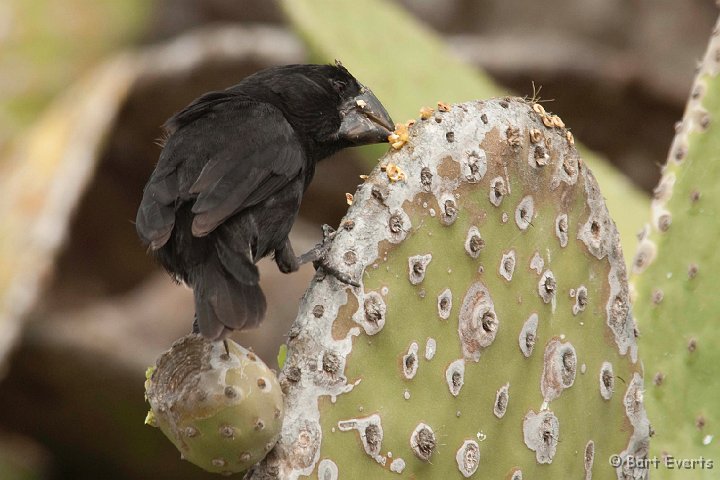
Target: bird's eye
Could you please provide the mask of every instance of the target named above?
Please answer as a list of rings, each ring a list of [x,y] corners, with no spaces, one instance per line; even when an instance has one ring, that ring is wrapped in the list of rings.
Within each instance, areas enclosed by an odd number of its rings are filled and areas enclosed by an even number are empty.
[[[333,88],[338,94],[343,93],[347,86],[344,82],[337,80],[333,80],[332,83]]]

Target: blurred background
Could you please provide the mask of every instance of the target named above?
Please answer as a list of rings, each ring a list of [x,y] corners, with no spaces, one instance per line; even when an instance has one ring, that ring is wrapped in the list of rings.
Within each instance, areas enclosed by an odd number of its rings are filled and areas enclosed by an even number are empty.
[[[233,85],[250,73],[272,65],[321,60],[302,40],[277,1],[219,0],[0,0],[0,423],[0,479],[140,479],[201,478],[210,476],[184,461],[159,431],[143,425],[147,407],[143,398],[144,370],[177,338],[189,331],[193,315],[192,292],[175,284],[149,259],[135,234],[133,223],[143,187],[159,155],[160,124],[201,93]],[[406,0],[387,3],[400,7],[391,14],[427,25],[445,43],[448,54],[487,74],[506,91],[529,96],[541,85],[546,108],[560,114],[579,141],[605,157],[648,196],[657,181],[699,59],[718,12],[712,0],[548,0],[540,3],[521,0]],[[337,225],[345,210],[345,192],[355,192],[359,174],[368,172],[379,149],[344,152],[320,164],[292,237],[298,254],[320,241],[320,224]],[[252,348],[275,369],[276,355],[313,271],[310,265],[287,277],[266,259],[261,264],[261,280],[269,303],[268,317],[260,329],[234,335],[235,340]],[[394,54],[413,59],[413,48],[397,49],[389,42],[387,50],[364,55],[390,71]],[[397,121],[406,120],[383,95],[376,91]],[[391,30],[377,31],[369,22],[366,35],[394,36]],[[424,78],[402,78],[409,89]],[[341,58],[353,72],[353,64],[369,60]],[[445,98],[427,97],[415,109]],[[455,79],[446,79],[449,92]]]

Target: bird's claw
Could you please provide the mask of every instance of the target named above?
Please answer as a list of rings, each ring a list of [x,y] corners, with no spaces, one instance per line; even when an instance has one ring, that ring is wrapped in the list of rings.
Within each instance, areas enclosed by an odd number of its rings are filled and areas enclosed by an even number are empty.
[[[198,321],[197,312],[194,317],[193,323],[192,326],[192,334],[196,334],[198,335],[200,334],[200,330]],[[229,356],[229,347],[227,339],[223,338],[222,341],[224,346],[225,352],[226,355]]]
[[[322,268],[324,272],[328,273],[335,277],[339,281],[357,288],[361,286],[358,282],[354,280],[346,273],[340,271],[334,267],[328,262],[326,256],[313,262],[315,269]]]
[[[327,257],[333,240],[336,234],[336,230],[326,224],[322,226],[323,234],[323,240],[312,249],[298,258],[300,264],[312,262],[316,270],[322,268],[325,272],[330,274],[336,278],[340,282],[356,287],[360,287],[359,283],[351,278],[348,274],[340,271],[332,265],[330,263]]]
[[[332,227],[330,225],[324,224],[321,226],[323,233],[323,244],[328,243],[330,243],[334,238],[336,234],[336,230]]]

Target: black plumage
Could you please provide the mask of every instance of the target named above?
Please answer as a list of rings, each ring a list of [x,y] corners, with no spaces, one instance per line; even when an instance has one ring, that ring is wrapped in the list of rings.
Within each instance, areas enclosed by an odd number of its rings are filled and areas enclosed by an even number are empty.
[[[266,309],[265,298],[258,284],[259,278],[256,261],[273,253],[279,269],[285,273],[297,270],[299,264],[288,238],[304,192],[313,178],[316,162],[345,147],[386,141],[393,127],[390,117],[372,92],[359,83],[341,64],[331,65],[288,65],[260,71],[227,90],[204,94],[165,123],[166,140],[157,165],[146,186],[136,219],[136,231],[165,269],[177,280],[193,286],[197,325],[201,334],[210,339],[220,339],[233,330],[256,326],[262,319]]]

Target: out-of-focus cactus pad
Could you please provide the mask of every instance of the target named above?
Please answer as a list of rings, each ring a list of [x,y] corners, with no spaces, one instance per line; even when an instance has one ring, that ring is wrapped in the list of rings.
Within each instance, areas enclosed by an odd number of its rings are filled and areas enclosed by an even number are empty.
[[[720,458],[720,302],[716,280],[720,267],[718,241],[720,234],[720,22],[717,23],[694,84],[683,119],[679,124],[661,180],[654,192],[651,221],[642,232],[638,249],[633,261],[633,301],[640,328],[646,370],[649,380],[646,395],[648,407],[656,434],[651,444],[653,456],[670,459],[670,468],[660,468],[653,478],[717,478]],[[714,460],[714,468],[708,468],[707,463],[696,463],[691,470],[677,467],[673,460]]]

